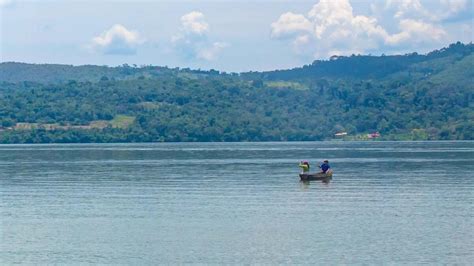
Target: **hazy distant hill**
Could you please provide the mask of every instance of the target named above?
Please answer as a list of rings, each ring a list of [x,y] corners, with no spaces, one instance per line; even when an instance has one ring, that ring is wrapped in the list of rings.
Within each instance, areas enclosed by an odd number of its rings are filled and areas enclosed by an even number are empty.
[[[119,67],[52,65],[38,65],[8,62],[0,64],[0,143],[75,142],[197,141],[320,140],[333,138],[336,132],[348,132],[348,138],[361,139],[371,132],[379,131],[384,139],[474,139],[474,62],[473,45],[457,43],[425,55],[412,54],[395,56],[361,56],[335,57],[327,61],[316,61],[307,66],[288,70],[226,74],[214,70],[208,71],[148,66],[139,67],[124,65]]]
[[[115,80],[119,80],[156,77],[164,75],[192,74],[196,75],[205,74],[215,75],[220,73],[216,71],[206,71],[185,69],[171,68],[155,66],[130,66],[126,64],[117,67],[113,67],[89,65],[76,66],[55,64],[33,64],[10,62],[0,63],[0,81],[11,82],[13,83],[25,81],[43,83],[64,83],[72,80],[77,81],[84,81],[97,82],[104,78]]]

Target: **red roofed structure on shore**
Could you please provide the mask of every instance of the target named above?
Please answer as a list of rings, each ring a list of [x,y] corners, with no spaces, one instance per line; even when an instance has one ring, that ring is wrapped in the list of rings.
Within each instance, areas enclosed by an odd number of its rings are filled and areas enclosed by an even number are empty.
[[[370,139],[379,138],[381,136],[379,132],[373,132],[375,133],[371,133],[366,136]]]

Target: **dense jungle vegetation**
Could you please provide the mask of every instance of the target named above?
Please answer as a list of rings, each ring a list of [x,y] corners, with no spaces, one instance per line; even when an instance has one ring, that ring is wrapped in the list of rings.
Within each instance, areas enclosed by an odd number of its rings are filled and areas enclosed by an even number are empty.
[[[150,66],[124,66],[117,67],[95,66],[45,65],[5,62],[0,64],[0,143],[150,142],[155,141],[281,141],[320,140],[333,139],[336,132],[348,132],[347,138],[353,138],[377,131],[381,133],[381,139],[392,140],[460,139],[474,140],[474,63],[473,44],[457,43],[425,55],[413,54],[390,56],[355,55],[346,57],[334,57],[325,61],[317,61],[299,68],[266,72],[231,73]]]

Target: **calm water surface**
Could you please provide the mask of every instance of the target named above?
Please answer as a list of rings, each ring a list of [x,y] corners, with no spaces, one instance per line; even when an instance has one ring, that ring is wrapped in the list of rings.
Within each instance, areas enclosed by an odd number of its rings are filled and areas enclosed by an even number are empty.
[[[474,142],[306,142],[302,143],[209,143],[139,144],[33,145],[0,145],[0,264],[25,263],[31,264],[96,263],[128,264],[185,263],[254,263],[385,264],[402,263],[471,264],[474,259]],[[328,184],[320,182],[302,183],[298,180],[298,161],[305,159],[313,163],[328,158],[335,172],[334,179]]]

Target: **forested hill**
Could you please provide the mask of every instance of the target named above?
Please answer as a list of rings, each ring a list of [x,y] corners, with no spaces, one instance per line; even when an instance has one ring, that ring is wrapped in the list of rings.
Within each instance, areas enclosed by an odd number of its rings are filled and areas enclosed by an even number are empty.
[[[74,66],[70,65],[50,64],[33,64],[10,62],[0,63],[0,81],[10,82],[12,83],[25,81],[43,83],[43,84],[52,83],[64,83],[72,80],[77,81],[84,81],[97,82],[103,79],[121,80],[143,78],[155,78],[167,75],[185,74],[188,73],[194,75],[216,75],[221,74],[216,70],[207,71],[171,68],[156,66],[142,66],[138,67],[135,65],[130,66],[126,64],[117,67],[113,67],[90,65]]]
[[[379,131],[382,139],[422,140],[427,139],[474,139],[474,62],[473,45],[457,43],[425,55],[413,54],[393,56],[364,56],[334,57],[326,61],[316,61],[300,68],[265,72],[231,73],[150,66],[133,66],[125,65],[118,67],[94,66],[42,65],[8,62],[0,63],[0,143],[97,142],[192,141],[251,141],[318,140],[333,139],[335,133],[347,132],[346,139],[365,139],[368,133]]]
[[[341,56],[334,56],[327,60],[318,60],[309,65],[297,68],[286,70],[279,70],[264,72],[251,72],[243,74],[250,78],[262,78],[270,80],[292,80],[296,79],[303,80],[318,78],[379,79],[413,75],[420,77],[437,73],[462,60],[470,61],[472,65],[472,54],[474,50],[473,43],[466,45],[459,42],[442,49],[433,51],[425,55],[414,52],[414,53],[403,55],[377,56],[363,55]]]

